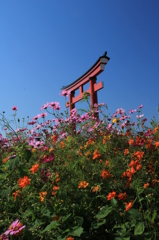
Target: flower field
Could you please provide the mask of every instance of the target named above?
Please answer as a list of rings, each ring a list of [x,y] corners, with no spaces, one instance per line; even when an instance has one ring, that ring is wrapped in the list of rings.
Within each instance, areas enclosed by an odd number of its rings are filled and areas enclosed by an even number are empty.
[[[106,239],[125,240],[138,239],[142,240],[159,239],[159,128],[156,122],[152,121],[152,127],[146,127],[146,119],[142,113],[143,104],[134,110],[129,110],[128,114],[120,107],[110,118],[107,114],[107,106],[103,104],[96,104],[85,113],[81,114],[74,108],[69,116],[68,112],[60,113],[59,103],[53,102],[42,105],[41,111],[45,111],[31,119],[25,127],[16,126],[15,132],[11,127],[3,114],[1,118],[6,131],[6,138],[0,137],[0,235],[0,239],[30,239],[81,240],[86,239],[93,240]],[[15,105],[12,109],[15,122],[17,114],[17,108]],[[44,120],[49,112],[52,119]]]

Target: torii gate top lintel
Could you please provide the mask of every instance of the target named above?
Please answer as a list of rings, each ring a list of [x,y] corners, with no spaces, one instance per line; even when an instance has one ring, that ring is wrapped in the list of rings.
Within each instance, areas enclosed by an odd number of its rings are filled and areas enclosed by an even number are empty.
[[[69,98],[69,103],[66,103],[66,107],[70,107],[70,112],[74,107],[75,109],[75,103],[83,99],[83,93],[84,95],[83,89],[83,85],[84,85],[88,82],[90,82],[90,86],[88,90],[85,91],[90,94],[91,98],[91,104],[93,105],[96,103],[98,103],[97,95],[97,91],[103,88],[104,86],[102,82],[96,83],[97,76],[103,71],[104,71],[105,66],[109,60],[110,59],[107,55],[107,52],[105,52],[102,56],[98,58],[98,60],[94,63],[92,67],[79,78],[72,83],[66,86],[63,86],[61,90],[70,91]],[[75,97],[75,90],[76,90],[79,89],[79,95]]]

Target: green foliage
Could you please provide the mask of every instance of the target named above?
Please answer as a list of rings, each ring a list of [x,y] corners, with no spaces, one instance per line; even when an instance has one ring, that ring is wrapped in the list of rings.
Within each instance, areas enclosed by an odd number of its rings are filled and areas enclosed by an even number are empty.
[[[69,122],[60,120],[53,133],[52,131],[53,127],[49,122],[47,126],[50,131],[46,132],[46,127],[37,131],[39,139],[35,140],[34,136],[30,133],[26,134],[22,131],[15,136],[9,137],[8,146],[4,140],[1,141],[0,149],[1,153],[0,162],[0,234],[7,230],[10,225],[16,218],[27,227],[22,232],[21,239],[50,239],[65,240],[70,237],[76,240],[94,240],[103,239],[118,240],[159,239],[158,227],[159,225],[159,158],[159,148],[156,143],[159,141],[159,133],[157,125],[153,122],[154,132],[152,130],[148,133],[146,127],[143,127],[143,134],[137,134],[135,129],[128,125],[120,129],[121,120],[117,116],[115,120],[111,119],[111,123],[114,128],[109,128],[107,118],[100,122],[94,117],[98,110],[94,107],[88,113],[89,119],[78,121],[78,113],[74,113],[73,117],[69,118]],[[74,132],[76,118],[77,129],[82,131],[80,133]],[[85,101],[88,101],[88,96],[85,94]],[[28,139],[34,139],[31,144]],[[56,120],[61,118],[59,114]]]

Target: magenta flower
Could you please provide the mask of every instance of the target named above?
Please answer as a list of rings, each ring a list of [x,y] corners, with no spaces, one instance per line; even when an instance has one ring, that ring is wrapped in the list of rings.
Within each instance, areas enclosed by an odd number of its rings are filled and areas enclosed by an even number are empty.
[[[43,118],[45,118],[47,115],[47,113],[42,113],[41,116]]]
[[[32,121],[27,123],[29,124],[27,125],[32,125],[36,124],[36,121]]]
[[[59,102],[53,102],[49,103],[50,108],[56,109],[59,105]]]
[[[60,110],[61,106],[58,106],[54,109],[56,110]]]
[[[137,111],[136,110],[136,109],[132,110],[127,111],[131,114]]]
[[[40,110],[47,109],[49,105],[49,103],[45,104],[40,108]]]
[[[41,159],[42,164],[43,163],[47,163],[52,161],[53,159],[54,161],[55,156],[53,155],[49,156],[47,156]]]
[[[14,110],[17,111],[17,106],[13,106],[12,108],[13,112]]]
[[[137,117],[138,119],[143,117],[145,115],[143,114],[139,115],[136,115],[136,119]]]
[[[147,121],[147,118],[143,118],[145,119],[142,119],[142,123],[143,123]]]
[[[139,109],[143,108],[143,104],[142,104],[137,108]]]
[[[26,228],[25,227],[25,225],[22,225],[18,219],[16,220],[10,225],[9,229],[5,232],[3,233],[6,235],[10,234],[11,235],[19,235],[17,234],[21,233],[22,229]]]
[[[70,91],[62,90],[62,93],[59,93],[60,96],[64,96],[67,97],[70,93]]]
[[[45,182],[49,180],[48,179],[51,175],[49,171],[47,171],[44,167],[41,172],[41,176],[43,177],[39,178]]]
[[[125,112],[125,110],[121,108],[118,108],[116,112],[116,114],[122,114],[122,116]]]
[[[0,237],[0,240],[9,240],[9,239],[6,234],[3,233]]]

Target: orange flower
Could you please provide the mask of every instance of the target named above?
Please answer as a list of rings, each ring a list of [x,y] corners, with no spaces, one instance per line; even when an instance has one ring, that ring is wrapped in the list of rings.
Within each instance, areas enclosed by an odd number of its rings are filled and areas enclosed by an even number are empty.
[[[125,149],[124,154],[124,156],[128,154],[129,153],[129,149]]]
[[[54,186],[53,189],[53,191],[57,191],[59,188],[59,186]]]
[[[64,148],[64,142],[62,140],[59,144],[60,148]]]
[[[142,167],[140,163],[139,162],[136,166],[136,170],[139,171]]]
[[[50,154],[53,150],[52,146],[49,150],[49,152]]]
[[[155,179],[153,179],[152,182],[152,186],[154,186],[157,181],[159,184],[159,180]]]
[[[39,193],[40,197],[40,201],[43,202],[44,202],[44,199],[47,194],[46,190],[45,192],[41,192]]]
[[[92,192],[94,192],[101,191],[101,187],[98,185],[93,187]]]
[[[125,212],[127,212],[131,207],[132,209],[132,202],[126,203],[125,201],[126,207]]]
[[[54,186],[53,188],[52,195],[55,196],[56,196],[57,192],[56,192],[59,188],[59,186]]]
[[[36,152],[36,149],[34,147],[31,151],[32,153]]]
[[[78,184],[78,188],[85,188],[90,184],[88,182],[84,181],[80,181],[79,186]]]
[[[145,183],[143,187],[145,190],[150,184],[149,183]]]
[[[24,177],[19,179],[18,182],[20,188],[24,188],[28,185],[30,185],[30,180],[32,180],[27,177],[29,176],[24,176]]]
[[[110,193],[109,193],[107,197],[108,200],[113,200],[111,199],[116,197],[116,192],[114,191]]]
[[[110,177],[110,172],[107,170],[101,170],[101,177],[104,179],[108,179],[106,178]]]
[[[91,154],[90,150],[88,150],[85,154],[86,157],[88,158]]]
[[[102,164],[103,160],[101,159],[100,158],[99,163]]]
[[[39,164],[38,163],[34,165],[33,165],[31,169],[30,167],[30,171],[33,173],[36,173],[37,172],[39,168]]]
[[[132,160],[129,165],[130,167],[134,167],[136,164],[137,163]]]
[[[51,143],[55,144],[58,139],[58,135],[54,134],[56,135],[51,136],[51,139],[54,141]]]
[[[70,237],[67,237],[66,240],[74,240],[74,237],[73,239],[70,235]]]
[[[10,159],[8,157],[3,159],[3,163],[5,163]]]
[[[94,145],[92,144],[96,143],[94,141],[94,139],[90,138],[87,143],[90,144]]]
[[[154,144],[156,145],[154,146],[159,147],[159,141]]]
[[[125,200],[126,198],[126,192],[118,194],[118,199],[121,200]]]
[[[138,151],[134,153],[133,156],[134,158],[134,156],[138,158],[140,160],[143,158],[144,152],[143,152]]]
[[[101,155],[98,150],[95,150],[93,154],[93,160],[94,160],[101,157]]]
[[[57,176],[55,180],[57,184],[58,181],[60,181],[59,175],[56,171],[56,176]]]
[[[62,216],[59,215],[57,215],[53,217],[52,220],[52,221],[56,221]]]
[[[129,139],[129,143],[128,141],[129,145],[131,145],[135,142],[134,141],[133,139]]]
[[[105,165],[109,165],[109,161],[107,160],[106,159]]]
[[[154,130],[155,134],[157,132],[158,128],[157,126]]]
[[[11,194],[14,196],[14,200],[16,200],[16,197],[19,196],[20,196],[20,190],[17,190]]]

